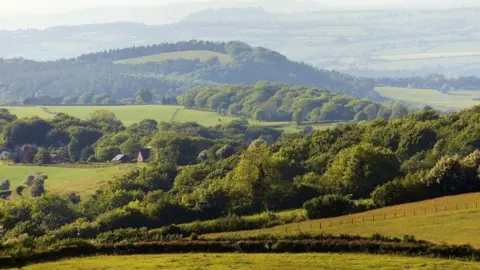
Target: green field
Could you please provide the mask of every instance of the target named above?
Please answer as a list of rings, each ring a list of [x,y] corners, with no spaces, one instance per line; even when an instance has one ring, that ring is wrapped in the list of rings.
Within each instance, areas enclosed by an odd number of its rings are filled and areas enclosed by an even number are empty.
[[[480,193],[473,193],[463,195],[447,197],[379,209],[362,213],[329,219],[311,220],[294,224],[283,225],[268,229],[238,232],[211,234],[204,236],[209,238],[231,235],[245,236],[263,234],[273,234],[277,235],[296,234],[300,232],[341,234],[342,233],[358,235],[369,237],[376,232],[392,237],[402,237],[406,234],[414,235],[418,239],[430,241],[438,244],[443,243],[462,245],[469,244],[480,249],[480,234],[478,234],[478,225],[480,221]]]
[[[107,110],[115,113],[116,117],[127,126],[138,122],[144,119],[152,119],[158,122],[170,122],[173,114],[178,110],[175,120],[177,122],[194,122],[206,126],[214,126],[221,123],[227,123],[234,120],[238,120],[238,117],[224,116],[214,112],[185,109],[183,106],[151,105],[132,105],[128,106],[44,106],[49,112],[56,113],[62,112],[84,120],[89,118],[90,113],[96,110]],[[8,110],[20,118],[37,116],[43,118],[52,118],[54,114],[47,113],[39,107],[25,106],[26,107],[16,106],[3,106]],[[303,130],[302,126],[298,127],[295,125],[289,125],[289,122],[262,122],[250,120],[251,124],[256,125],[280,127],[287,133],[299,132]],[[338,123],[327,123],[325,124],[315,124],[311,125],[316,129],[324,129],[334,127]]]
[[[189,50],[191,51],[186,51],[166,53],[159,54],[146,56],[142,57],[128,59],[116,61],[113,63],[120,64],[141,64],[151,62],[160,62],[170,60],[176,60],[180,59],[191,60],[199,59],[201,61],[205,61],[214,57],[217,57],[222,64],[228,63],[233,59],[227,54],[204,50]]]
[[[107,256],[65,260],[57,262],[34,265],[23,268],[28,270],[45,269],[68,269],[72,270],[101,269],[166,269],[187,270],[196,269],[201,270],[205,269],[220,270],[234,269],[241,270],[246,269],[270,270],[291,269],[314,270],[323,269],[327,270],[334,269],[340,270],[345,269],[361,270],[368,269],[393,270],[393,269],[428,270],[440,269],[445,270],[454,270],[467,269],[471,270],[480,269],[480,264],[472,262],[466,262],[450,260],[444,260],[414,257],[386,256],[374,255],[340,254],[180,254],[176,255],[146,255],[124,256]]]
[[[480,104],[480,101],[472,100],[472,97],[480,96],[480,91],[455,91],[448,94],[441,93],[441,92],[429,89],[415,89],[392,87],[377,87],[376,89],[382,96],[401,101],[419,104],[424,104],[441,109],[459,109],[468,108]]]
[[[115,177],[120,176],[127,172],[134,165],[124,165],[99,168],[77,168],[57,167],[35,166],[7,165],[0,165],[0,179],[9,179],[11,183],[11,189],[13,190],[22,183],[28,174],[42,173],[48,175],[49,179],[45,181],[45,187],[48,192],[51,192],[65,194],[71,192],[76,192],[80,194],[91,194],[101,185],[107,181],[111,180]]]

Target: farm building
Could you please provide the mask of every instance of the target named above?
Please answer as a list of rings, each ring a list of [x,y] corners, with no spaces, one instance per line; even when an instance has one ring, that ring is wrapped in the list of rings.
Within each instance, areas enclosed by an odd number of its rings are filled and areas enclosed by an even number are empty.
[[[53,154],[52,156],[51,154],[52,160],[52,162],[55,163],[64,163],[69,162],[68,158],[64,157],[65,156],[57,155]]]
[[[150,157],[151,153],[151,150],[149,149],[141,149],[139,152],[137,159],[137,162],[140,163],[146,163]]]
[[[111,162],[114,163],[127,163],[129,160],[128,156],[121,154],[118,155],[114,157],[116,158],[113,158]]]
[[[2,151],[0,154],[0,159],[2,160],[9,159],[11,156],[11,152],[7,151]]]

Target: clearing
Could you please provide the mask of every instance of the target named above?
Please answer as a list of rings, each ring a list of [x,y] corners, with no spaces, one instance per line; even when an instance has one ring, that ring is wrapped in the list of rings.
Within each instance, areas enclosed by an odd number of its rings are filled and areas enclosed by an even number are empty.
[[[118,176],[122,175],[132,168],[133,165],[124,165],[94,168],[58,167],[36,166],[12,165],[8,165],[0,164],[0,179],[9,179],[11,183],[11,190],[15,191],[15,188],[23,183],[27,175],[40,173],[48,175],[49,179],[45,181],[45,187],[47,191],[56,193],[67,194],[70,192],[75,192],[81,195],[86,195],[91,194],[97,190],[102,184]]]
[[[95,269],[174,269],[178,270],[189,269],[213,269],[217,270],[238,269],[256,269],[260,270],[293,269],[311,270],[324,269],[351,269],[355,270],[372,269],[386,270],[391,269],[420,269],[424,270],[443,269],[468,270],[480,269],[480,264],[473,262],[466,262],[451,260],[444,260],[414,257],[346,254],[184,254],[172,255],[145,255],[123,256],[106,256],[74,259],[28,266],[24,268],[28,270],[43,269],[68,269],[72,270]]]
[[[160,62],[170,60],[177,60],[181,59],[188,60],[193,60],[197,59],[203,62],[208,60],[214,57],[217,57],[221,64],[225,64],[231,62],[232,58],[228,54],[220,53],[212,51],[204,50],[190,50],[188,51],[184,51],[165,53],[158,54],[141,57],[115,61],[114,63],[119,64],[142,64],[152,62]]]
[[[401,238],[406,234],[413,235],[418,239],[430,241],[438,244],[443,243],[460,245],[469,244],[480,249],[480,236],[478,232],[478,225],[480,221],[480,193],[472,193],[462,195],[445,197],[413,203],[378,209],[362,213],[328,219],[313,220],[292,224],[283,225],[268,229],[204,235],[208,238],[213,238],[230,235],[249,236],[247,235],[270,234],[280,235],[289,234],[296,234],[300,232],[341,234],[342,233],[358,235],[369,237],[376,232],[388,236]]]

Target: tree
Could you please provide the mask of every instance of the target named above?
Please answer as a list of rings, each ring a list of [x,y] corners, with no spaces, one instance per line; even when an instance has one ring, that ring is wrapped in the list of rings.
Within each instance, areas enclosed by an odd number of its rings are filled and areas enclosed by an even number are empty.
[[[80,153],[80,161],[88,161],[89,158],[95,154],[93,149],[92,146],[88,146],[84,148],[83,148],[81,152]]]
[[[408,114],[408,112],[407,108],[400,103],[399,102],[395,102],[392,107],[390,119],[399,119],[403,117]]]
[[[235,154],[235,152],[234,148],[229,145],[226,145],[224,146],[218,150],[217,150],[216,154],[217,158],[222,159],[228,158],[229,157]]]
[[[52,159],[50,153],[47,149],[43,148],[38,148],[34,158],[33,162],[39,164],[50,164],[52,163]]]
[[[136,103],[139,104],[148,104],[152,103],[153,99],[153,95],[151,91],[147,89],[141,88],[137,90],[136,95]]]
[[[376,187],[394,179],[399,174],[400,164],[396,156],[390,150],[379,147],[375,147],[370,144],[363,143],[340,151],[328,167],[324,176],[333,190],[331,190],[332,193],[353,194],[355,198],[367,198]]]
[[[81,146],[79,142],[76,138],[72,138],[70,142],[67,147],[68,154],[71,161],[74,162],[78,161],[81,151]]]

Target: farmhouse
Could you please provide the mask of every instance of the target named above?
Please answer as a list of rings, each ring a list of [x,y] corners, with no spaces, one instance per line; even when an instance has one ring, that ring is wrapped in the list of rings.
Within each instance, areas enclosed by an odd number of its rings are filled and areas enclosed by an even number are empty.
[[[111,162],[114,163],[127,163],[129,160],[128,156],[121,154],[118,155],[114,157],[116,158],[113,158]]]
[[[140,163],[146,163],[150,157],[151,153],[151,150],[149,149],[141,149],[139,152],[137,159],[137,162]]]

